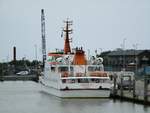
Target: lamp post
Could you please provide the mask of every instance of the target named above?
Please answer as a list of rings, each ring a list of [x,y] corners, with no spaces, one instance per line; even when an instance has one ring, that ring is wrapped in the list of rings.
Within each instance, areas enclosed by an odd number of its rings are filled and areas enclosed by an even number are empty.
[[[2,62],[3,60],[2,65],[2,80],[4,76],[4,71],[5,67],[4,69],[5,64],[4,66],[5,60],[3,58]]]
[[[37,45],[35,43],[35,60],[37,60]]]
[[[90,60],[90,49],[88,49],[88,60]]]
[[[134,57],[135,69],[135,74],[137,74],[137,66],[138,68],[137,63],[138,65],[137,60],[137,56],[135,52],[136,52],[138,44],[136,43],[137,44],[133,44],[134,52]]]
[[[123,41],[123,71],[125,71],[125,63],[126,65],[125,60],[125,44],[126,38],[124,38]]]
[[[35,45],[35,69],[37,73],[38,76],[38,66],[37,53],[37,45],[35,43],[34,47]]]
[[[102,52],[102,48],[99,48],[100,52],[101,55]]]

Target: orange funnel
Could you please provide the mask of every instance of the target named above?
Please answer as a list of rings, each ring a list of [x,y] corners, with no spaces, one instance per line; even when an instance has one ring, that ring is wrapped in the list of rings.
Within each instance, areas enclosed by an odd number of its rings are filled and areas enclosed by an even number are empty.
[[[74,56],[73,63],[75,65],[86,65],[87,63],[87,61],[85,57],[84,51],[82,50],[82,46],[81,48],[76,48],[76,52]]]

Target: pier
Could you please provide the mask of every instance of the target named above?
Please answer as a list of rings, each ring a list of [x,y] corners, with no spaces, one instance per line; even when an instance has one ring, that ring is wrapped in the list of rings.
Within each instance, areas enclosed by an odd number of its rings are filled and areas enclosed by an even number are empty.
[[[128,88],[124,88],[123,85],[123,79],[124,75],[121,79],[121,87],[119,88],[115,87],[117,86],[116,78],[115,74],[113,78],[114,86],[111,92],[111,96],[110,97],[114,99],[116,99],[130,101],[138,103],[141,103],[146,105],[150,105],[150,88],[149,79],[150,81],[149,75],[145,75],[143,79],[137,80],[134,78],[135,79],[131,81],[131,77],[129,76],[128,75],[130,83],[130,84]]]
[[[0,81],[21,81],[19,80],[24,81],[33,81],[38,82],[39,78],[36,74],[32,75],[16,75],[2,76],[0,77]]]

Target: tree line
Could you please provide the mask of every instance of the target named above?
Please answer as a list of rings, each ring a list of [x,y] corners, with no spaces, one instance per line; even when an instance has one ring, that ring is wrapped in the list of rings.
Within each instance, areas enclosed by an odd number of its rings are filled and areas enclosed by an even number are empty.
[[[25,70],[34,70],[37,66],[42,64],[42,62],[37,60],[29,61],[31,60],[15,60],[17,61],[4,62],[2,63],[1,61],[0,66],[0,76],[5,75],[14,74],[20,71]]]

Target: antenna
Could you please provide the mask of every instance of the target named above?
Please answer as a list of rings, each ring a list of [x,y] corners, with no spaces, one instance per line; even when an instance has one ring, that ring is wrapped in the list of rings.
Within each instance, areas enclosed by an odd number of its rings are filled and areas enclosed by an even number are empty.
[[[45,63],[46,57],[46,45],[45,32],[45,20],[44,9],[41,9],[41,28],[42,42],[42,48],[43,62],[43,68]]]

